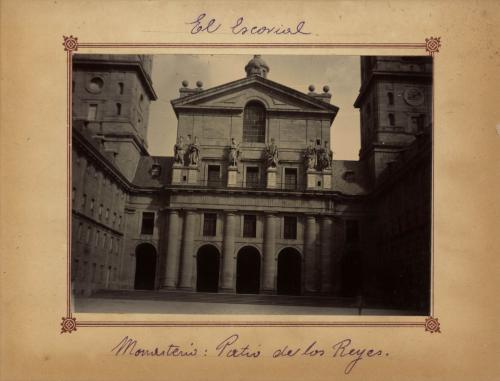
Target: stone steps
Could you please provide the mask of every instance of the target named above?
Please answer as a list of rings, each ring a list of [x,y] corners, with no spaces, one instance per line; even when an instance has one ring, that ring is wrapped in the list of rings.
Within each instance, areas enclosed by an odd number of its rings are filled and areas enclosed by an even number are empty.
[[[357,307],[357,302],[355,298],[330,297],[326,296],[303,296],[281,295],[247,294],[214,293],[192,292],[168,291],[130,290],[98,290],[91,296],[94,298],[117,299],[144,300],[170,301],[181,302],[216,303],[241,304],[270,305],[310,306],[321,307]]]

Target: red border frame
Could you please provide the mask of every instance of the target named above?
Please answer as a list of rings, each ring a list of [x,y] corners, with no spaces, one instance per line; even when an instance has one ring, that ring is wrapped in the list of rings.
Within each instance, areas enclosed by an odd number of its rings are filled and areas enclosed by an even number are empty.
[[[243,321],[200,321],[196,322],[166,321],[77,321],[71,310],[71,213],[71,186],[72,170],[71,165],[72,143],[72,54],[80,48],[195,48],[215,48],[219,49],[232,48],[353,48],[376,49],[424,49],[431,56],[438,52],[441,45],[440,37],[434,37],[426,38],[424,43],[242,43],[95,43],[89,42],[79,43],[78,38],[71,36],[63,36],[63,45],[67,55],[67,175],[67,235],[68,239],[67,256],[67,269],[66,316],[62,317],[61,328],[61,333],[77,331],[77,327],[234,327],[385,327],[424,327],[427,332],[440,333],[440,324],[437,318],[433,318],[434,306],[434,297],[433,293],[434,283],[434,241],[433,236],[431,232],[431,315],[426,317],[425,321],[396,322],[379,322],[375,321],[359,322],[348,321],[330,322],[319,321],[315,322]],[[434,171],[432,171],[432,206],[434,191]],[[434,128],[434,107],[432,117]],[[434,103],[434,85],[432,91]]]

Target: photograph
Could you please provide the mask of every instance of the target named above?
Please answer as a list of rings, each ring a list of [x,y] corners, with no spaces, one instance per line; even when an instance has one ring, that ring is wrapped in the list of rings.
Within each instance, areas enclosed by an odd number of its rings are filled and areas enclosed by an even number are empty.
[[[71,296],[75,312],[102,313],[309,315],[353,315],[430,316],[432,298],[433,56],[380,56],[237,54],[76,54],[72,56],[70,100],[71,112]]]

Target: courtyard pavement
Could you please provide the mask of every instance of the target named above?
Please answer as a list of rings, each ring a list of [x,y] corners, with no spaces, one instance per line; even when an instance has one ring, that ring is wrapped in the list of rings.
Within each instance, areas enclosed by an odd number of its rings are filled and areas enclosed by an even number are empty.
[[[328,298],[301,296],[257,295],[194,293],[138,291],[100,291],[91,297],[75,297],[75,312],[86,313],[120,313],[177,314],[215,314],[224,315],[228,314],[255,315],[360,315],[391,315],[396,316],[421,315],[415,312],[377,308],[359,308],[356,304],[354,299]]]

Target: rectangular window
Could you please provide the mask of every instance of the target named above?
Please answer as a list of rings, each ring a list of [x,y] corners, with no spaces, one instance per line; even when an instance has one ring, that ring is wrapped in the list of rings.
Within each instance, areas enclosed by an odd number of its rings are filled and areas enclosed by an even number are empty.
[[[218,165],[208,165],[208,181],[207,181],[209,186],[216,186],[220,184],[220,166]]]
[[[96,104],[89,104],[87,118],[89,120],[96,120],[97,116],[97,109],[98,105]]]
[[[121,214],[118,219],[118,227],[121,227],[122,218]]]
[[[206,236],[216,236],[216,227],[217,215],[212,213],[205,213],[204,216],[203,235]]]
[[[293,239],[293,240],[297,239],[297,218],[293,216],[285,216],[284,219],[284,239]]]
[[[247,167],[246,170],[246,186],[251,188],[258,187],[260,182],[259,181],[259,168],[257,167]]]
[[[82,201],[82,205],[81,207],[83,211],[86,208],[87,196],[86,194],[83,194]]]
[[[243,233],[243,237],[256,237],[256,216],[254,215],[244,215]]]
[[[142,219],[141,234],[145,234],[149,235],[153,234],[154,228],[155,213],[153,212],[143,212],[142,217]]]
[[[97,247],[99,243],[100,236],[100,232],[98,229],[95,236],[95,246]]]
[[[359,240],[359,228],[358,221],[354,220],[346,220],[345,223],[345,237],[346,243],[357,243]]]
[[[94,282],[95,282],[96,272],[96,267],[97,267],[96,263],[94,263],[92,264],[92,268],[91,281]]]
[[[108,219],[109,218],[109,214],[110,212],[109,208],[107,208],[105,214],[105,218]]]
[[[291,190],[295,190],[297,187],[297,169],[295,168],[285,168],[285,182],[284,180],[285,189]]]
[[[82,241],[81,240],[82,235],[83,223],[79,223],[78,229],[77,236],[78,241]]]
[[[75,200],[76,189],[74,186],[72,189],[72,202],[76,201]]]
[[[87,229],[87,232],[85,242],[86,243],[88,244],[90,240],[91,232],[91,228],[90,225]]]
[[[107,235],[108,234],[104,233],[102,244],[102,248],[106,248],[105,247],[107,240]]]
[[[90,206],[90,210],[93,214],[94,208],[95,199],[91,199]]]
[[[103,204],[100,204],[99,209],[99,214],[98,212],[99,220],[102,216]]]
[[[79,267],[79,260],[77,259],[75,259],[74,264],[72,270],[72,280],[78,279]]]

